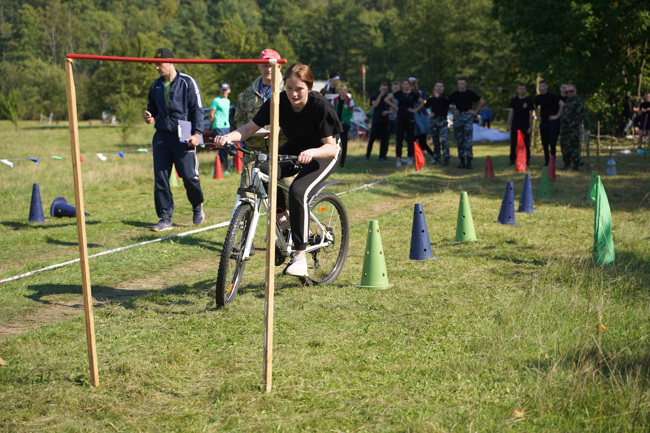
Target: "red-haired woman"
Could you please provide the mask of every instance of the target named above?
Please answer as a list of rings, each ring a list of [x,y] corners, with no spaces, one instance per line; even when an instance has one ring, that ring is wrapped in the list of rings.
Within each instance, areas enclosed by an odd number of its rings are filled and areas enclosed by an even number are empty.
[[[336,167],[340,148],[340,134],[343,128],[331,103],[317,92],[312,92],[313,82],[313,73],[307,65],[296,63],[289,67],[284,76],[285,90],[280,93],[279,124],[287,140],[278,150],[279,154],[299,155],[297,161],[301,166],[297,176],[291,184],[289,194],[290,218],[295,254],[284,271],[285,275],[308,276],[305,252],[308,240],[308,199],[313,188],[329,176]],[[233,142],[244,141],[265,125],[270,124],[270,100],[267,100],[252,120],[242,127],[223,136],[216,137],[214,145],[219,146]],[[286,167],[281,167],[280,178],[292,175]]]

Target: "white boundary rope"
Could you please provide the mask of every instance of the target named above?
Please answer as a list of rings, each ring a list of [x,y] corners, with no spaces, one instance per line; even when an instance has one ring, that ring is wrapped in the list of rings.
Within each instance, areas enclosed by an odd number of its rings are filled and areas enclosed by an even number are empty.
[[[198,233],[209,230],[228,226],[231,221],[226,221],[217,224],[164,237],[146,241],[105,251],[88,256],[90,258],[92,258],[126,250],[132,248],[149,244]],[[0,280],[0,284],[15,280],[45,271],[54,269],[69,265],[80,261],[80,258],[76,259],[35,270],[4,279]],[[366,184],[356,188],[338,193],[335,195],[341,195],[363,189],[367,189],[384,181],[386,179],[382,178],[374,182]]]

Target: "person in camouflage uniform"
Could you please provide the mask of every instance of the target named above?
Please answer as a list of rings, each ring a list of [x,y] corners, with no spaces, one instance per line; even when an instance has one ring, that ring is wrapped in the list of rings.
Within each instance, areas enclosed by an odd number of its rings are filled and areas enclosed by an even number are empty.
[[[467,79],[464,77],[459,77],[457,83],[459,88],[451,94],[449,98],[450,104],[454,106],[454,134],[458,149],[458,155],[461,163],[456,168],[461,168],[472,169],[473,149],[473,119],[477,112],[479,112],[486,101],[473,91],[467,88]],[[474,104],[478,102],[476,109],[472,109]]]
[[[236,129],[248,124],[257,113],[264,102],[270,98],[271,72],[271,64],[257,64],[260,75],[249,88],[242,92],[237,103],[234,116]],[[263,134],[259,134],[251,137],[245,141],[246,148],[250,150],[258,150],[269,153],[269,142],[268,135]],[[243,188],[247,187],[250,182],[250,175],[254,162],[250,156],[244,154],[244,167],[239,185]],[[260,59],[281,59],[281,56],[275,50],[269,49],[264,49],[260,55]],[[284,137],[280,131],[280,140],[283,140]],[[270,129],[270,125],[266,125],[264,129]]]
[[[442,151],[443,160],[442,162],[443,166],[448,166],[450,157],[448,140],[449,128],[448,122],[449,98],[444,92],[444,84],[440,81],[436,81],[434,88],[434,92],[432,96],[428,98],[425,104],[425,108],[429,108],[432,112],[429,116],[429,129],[432,136],[434,145],[433,164],[441,164],[441,149]]]
[[[560,126],[561,144],[564,162],[564,169],[569,169],[573,162],[573,170],[579,170],[580,160],[580,150],[581,128],[584,115],[584,103],[577,95],[577,90],[575,85],[571,84],[567,84],[566,91],[567,95],[567,99],[562,109]]]

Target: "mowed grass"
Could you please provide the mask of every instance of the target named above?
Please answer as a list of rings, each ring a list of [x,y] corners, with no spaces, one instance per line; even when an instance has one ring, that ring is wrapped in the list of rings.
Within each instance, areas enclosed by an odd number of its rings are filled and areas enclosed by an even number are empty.
[[[264,229],[258,232],[257,253],[247,265],[240,294],[228,308],[214,308],[216,270],[226,228],[216,229],[90,259],[100,386],[90,386],[78,263],[0,284],[0,356],[8,364],[0,368],[0,431],[270,431],[525,432],[646,431],[650,428],[649,354],[650,220],[650,160],[640,155],[616,155],[619,176],[604,177],[606,156],[598,168],[611,205],[616,266],[604,268],[592,264],[594,211],[587,199],[589,172],[559,172],[550,199],[537,200],[543,159],[535,154],[531,165],[536,215],[516,213],[518,228],[496,224],[506,181],[513,181],[518,201],[525,175],[508,168],[506,143],[476,144],[474,171],[426,166],[421,172],[376,162],[378,143],[372,161],[365,163],[365,142],[351,141],[346,166],[331,177],[342,182],[331,190],[342,192],[384,178],[378,186],[342,195],[351,219],[351,245],[344,270],[334,284],[305,288],[276,269],[273,389],[269,395],[262,390],[264,315]],[[17,160],[14,169],[1,164],[0,279],[74,259],[78,256],[76,220],[51,218],[48,224],[26,224],[33,183],[39,183],[46,217],[53,199],[60,195],[75,203],[67,124],[49,128],[25,122],[17,136],[8,122],[0,122],[0,159],[41,157],[40,164]],[[151,127],[139,126],[127,145],[120,144],[119,129],[82,123],[80,133],[89,254],[170,235],[147,230],[155,221],[151,153],[130,152],[123,159],[113,152],[150,147]],[[228,220],[239,180],[234,174],[220,181],[210,178],[215,152],[199,153],[208,225]],[[369,220],[378,220],[391,289],[359,289]],[[422,203],[435,260],[409,261],[414,203]],[[454,245],[460,192],[467,190],[478,242]],[[181,186],[172,189],[176,198],[175,234],[192,229],[191,210]],[[492,156],[496,179],[484,181],[485,156]],[[110,157],[105,163],[94,156],[99,151]],[[43,157],[64,156],[63,161]]]

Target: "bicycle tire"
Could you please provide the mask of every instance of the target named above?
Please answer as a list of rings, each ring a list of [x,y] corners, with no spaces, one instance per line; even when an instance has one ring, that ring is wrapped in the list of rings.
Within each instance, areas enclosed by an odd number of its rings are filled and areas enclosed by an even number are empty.
[[[232,302],[236,296],[239,287],[241,283],[246,263],[242,258],[240,254],[244,247],[245,242],[248,235],[253,214],[253,209],[251,205],[247,203],[242,203],[236,209],[231,220],[224,242],[219,265],[216,286],[216,303],[218,307],[222,307]]]
[[[345,206],[338,196],[328,192],[322,192],[312,199],[309,206],[311,214],[323,225],[333,241],[330,245],[306,254],[309,277],[302,278],[303,283],[310,285],[320,285],[334,281],[341,272],[347,255],[349,244],[349,220]],[[325,235],[310,215],[309,232],[309,245],[317,245]]]

